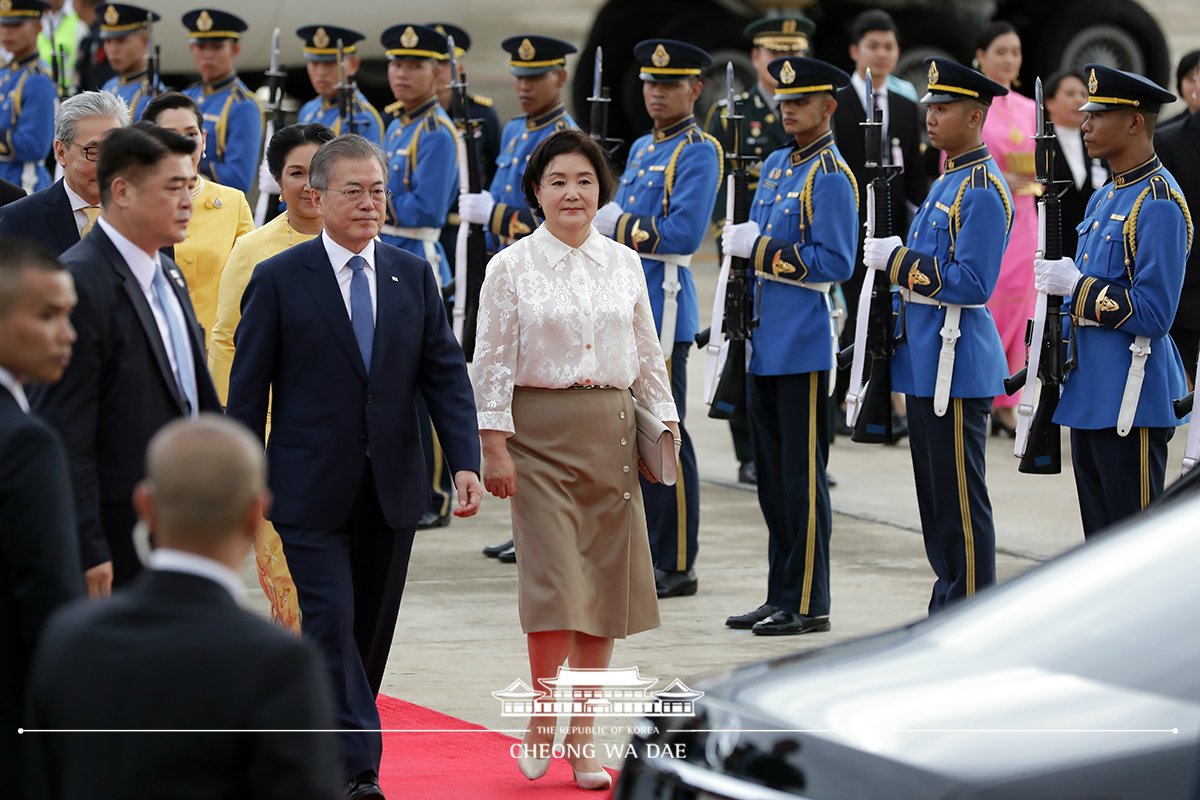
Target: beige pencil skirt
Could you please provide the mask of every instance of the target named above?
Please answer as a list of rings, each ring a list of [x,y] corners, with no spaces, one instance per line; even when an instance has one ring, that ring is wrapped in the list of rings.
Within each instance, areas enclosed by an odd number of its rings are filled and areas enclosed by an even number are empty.
[[[572,629],[598,637],[621,638],[659,626],[659,618],[652,561],[638,476],[633,398],[626,389],[543,389],[517,386],[512,405],[515,434],[506,441],[515,464],[517,491],[510,504],[518,570],[519,615],[524,633]]]

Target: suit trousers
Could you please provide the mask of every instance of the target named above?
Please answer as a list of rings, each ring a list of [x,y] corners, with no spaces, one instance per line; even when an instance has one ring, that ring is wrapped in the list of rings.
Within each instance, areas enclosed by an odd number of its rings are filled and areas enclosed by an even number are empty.
[[[676,342],[671,359],[667,364],[673,396],[679,415],[682,444],[679,457],[679,477],[674,487],[651,482],[639,475],[651,549],[655,568],[664,571],[680,571],[689,569],[693,566],[698,550],[699,504],[699,479],[695,449],[683,422],[686,415],[687,375],[687,361],[691,345],[687,342]]]
[[[1085,538],[1090,538],[1112,525],[1138,513],[1163,491],[1166,471],[1167,444],[1174,434],[1174,428],[1133,428],[1126,437],[1119,436],[1116,427],[1096,430],[1071,429],[1072,460]]]
[[[829,566],[829,546],[831,534],[831,508],[826,471],[829,447],[828,371],[772,376],[748,375],[748,414],[756,457],[758,499],[768,530],[768,553],[769,569],[767,603],[789,612],[809,616],[826,616],[830,611]]]
[[[381,684],[400,607],[416,524],[398,530],[388,527],[381,508],[369,457],[352,510],[346,521],[332,531],[276,524],[296,588],[303,621],[303,638],[317,647],[325,658],[333,691],[335,717],[342,730],[338,739],[346,781],[365,771],[379,771],[382,752],[382,735],[375,700]]]
[[[985,455],[992,398],[952,398],[945,414],[940,417],[935,414],[933,398],[908,395],[906,399],[911,454],[922,530],[927,556],[936,578],[929,606],[931,614],[953,600],[967,596],[995,582],[995,537],[991,506],[985,481]]]
[[[131,504],[132,503],[102,503],[100,509],[101,524],[113,563],[113,587],[121,587],[131,582],[144,570],[133,543],[133,530],[138,520],[137,515]]]
[[[420,391],[416,393],[418,421],[424,458],[431,491],[430,505],[428,510],[440,517],[446,517],[451,512],[451,501],[455,494],[452,475],[433,427],[426,403]]]

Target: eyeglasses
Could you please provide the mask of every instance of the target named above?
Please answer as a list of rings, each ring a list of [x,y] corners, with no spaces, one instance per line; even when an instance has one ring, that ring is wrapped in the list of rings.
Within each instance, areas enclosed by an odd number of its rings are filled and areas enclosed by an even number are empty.
[[[85,160],[92,162],[98,162],[99,156],[99,145],[93,146],[81,147]],[[66,143],[68,147],[75,145],[74,141]]]
[[[362,200],[364,196],[368,196],[373,203],[384,203],[391,195],[391,191],[383,188],[365,190],[356,188],[347,190],[331,189],[326,189],[322,191],[342,194],[346,200],[353,204],[357,204]]]

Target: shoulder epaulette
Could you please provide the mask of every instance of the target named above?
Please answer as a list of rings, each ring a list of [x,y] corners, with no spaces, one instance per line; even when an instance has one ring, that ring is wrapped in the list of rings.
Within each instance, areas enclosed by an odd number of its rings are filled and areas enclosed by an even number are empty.
[[[1000,195],[1006,214],[1006,233],[1011,231],[1013,213],[1011,199],[997,177],[989,172],[985,164],[979,164],[972,168],[970,175],[963,180],[950,210],[951,256],[953,256],[958,232],[961,227],[961,206],[963,197],[968,188],[973,189],[986,189],[993,185]]]
[[[972,170],[970,177],[970,188],[987,188],[988,184],[988,171],[985,164],[978,164]]]
[[[403,101],[396,101],[384,107],[384,111],[392,115],[398,114],[403,109],[404,105]]]
[[[494,100],[489,97],[477,94],[471,94],[470,99],[476,103],[485,107],[492,107],[494,104]]]
[[[1162,175],[1155,175],[1151,177],[1149,187],[1151,191],[1151,198],[1158,200],[1171,198],[1171,191],[1169,185],[1166,180]]]
[[[1139,196],[1125,221],[1123,228],[1125,251],[1125,261],[1128,277],[1132,282],[1132,268],[1138,246],[1137,237],[1137,220],[1143,203],[1147,198],[1157,200],[1173,200],[1179,207],[1184,217],[1187,231],[1187,250],[1190,251],[1193,241],[1194,228],[1189,208],[1185,199],[1181,194],[1173,189],[1162,175],[1153,175],[1150,180],[1149,185]]]
[[[557,120],[554,124],[554,131],[560,131],[569,129],[571,127],[569,121],[565,118]]]
[[[827,149],[821,152],[819,158],[819,163],[818,167],[826,174],[835,174],[838,170],[837,161],[831,150]]]

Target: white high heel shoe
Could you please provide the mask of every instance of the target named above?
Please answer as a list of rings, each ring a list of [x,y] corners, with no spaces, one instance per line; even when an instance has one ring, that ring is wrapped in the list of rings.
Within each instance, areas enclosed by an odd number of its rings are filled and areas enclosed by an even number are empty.
[[[548,771],[551,759],[550,754],[543,758],[536,758],[528,754],[528,750],[523,736],[520,754],[517,760],[519,769],[524,776],[531,781],[536,780],[544,776]],[[552,743],[545,745],[547,751],[552,751]]]
[[[572,766],[573,777],[580,789],[595,790],[601,790],[609,788],[612,784],[612,779],[610,773],[603,769],[597,772],[593,772],[583,773],[578,771]]]

